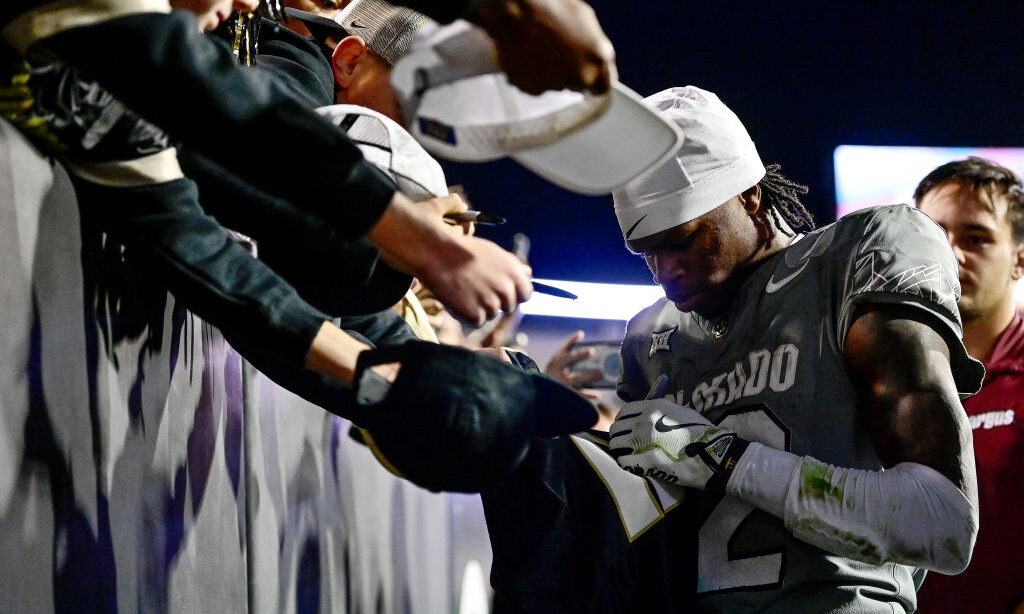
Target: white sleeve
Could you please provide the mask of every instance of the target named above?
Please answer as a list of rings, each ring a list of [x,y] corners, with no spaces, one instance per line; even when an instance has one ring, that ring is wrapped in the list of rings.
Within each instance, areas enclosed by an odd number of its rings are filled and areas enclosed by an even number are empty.
[[[753,442],[741,457],[726,487],[726,492],[784,520],[785,526],[799,539],[832,553],[868,563],[897,562],[948,574],[961,573],[969,563],[979,525],[978,512],[964,494],[948,479],[930,467],[912,462],[901,463],[888,470],[874,471],[835,467],[809,457],[801,457]]]

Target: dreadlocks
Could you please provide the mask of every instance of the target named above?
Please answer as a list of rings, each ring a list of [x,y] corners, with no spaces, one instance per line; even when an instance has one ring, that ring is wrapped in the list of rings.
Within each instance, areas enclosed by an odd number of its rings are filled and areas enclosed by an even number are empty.
[[[781,173],[781,164],[766,164],[766,174],[759,183],[762,194],[762,202],[767,205],[767,210],[771,216],[776,228],[780,229],[786,236],[792,236],[796,233],[787,231],[781,222],[785,219],[786,225],[795,231],[801,230],[806,231],[814,230],[816,226],[812,215],[800,201],[800,195],[807,194],[809,190],[807,186],[796,183],[784,177]]]

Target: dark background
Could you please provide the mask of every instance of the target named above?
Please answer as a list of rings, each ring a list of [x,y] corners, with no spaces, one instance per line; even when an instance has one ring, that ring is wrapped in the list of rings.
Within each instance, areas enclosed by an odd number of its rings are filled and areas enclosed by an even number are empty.
[[[839,144],[954,146],[1024,146],[1024,33],[1021,4],[1006,1],[1004,5],[868,2],[833,3],[801,2],[717,3],[595,0],[592,5],[616,48],[621,81],[644,96],[676,85],[696,85],[714,92],[743,120],[765,162],[779,162],[785,175],[812,188],[804,201],[821,225],[833,221],[835,204],[832,153]],[[479,165],[445,164],[450,183],[462,183],[475,207],[509,217],[506,227],[480,229],[479,233],[510,248],[513,232],[524,232],[532,238],[531,260],[536,277],[617,283],[650,283],[650,274],[640,259],[625,252],[609,197],[585,197],[554,187],[514,163],[506,160]]]

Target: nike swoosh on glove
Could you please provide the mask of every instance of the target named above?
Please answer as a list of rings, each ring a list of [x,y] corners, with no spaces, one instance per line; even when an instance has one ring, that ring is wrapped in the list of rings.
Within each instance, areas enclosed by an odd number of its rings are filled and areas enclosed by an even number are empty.
[[[609,449],[621,467],[633,473],[677,485],[722,492],[739,458],[750,443],[737,436],[735,432],[716,426],[691,408],[680,406],[666,399],[654,399],[629,403],[623,406],[610,429]]]

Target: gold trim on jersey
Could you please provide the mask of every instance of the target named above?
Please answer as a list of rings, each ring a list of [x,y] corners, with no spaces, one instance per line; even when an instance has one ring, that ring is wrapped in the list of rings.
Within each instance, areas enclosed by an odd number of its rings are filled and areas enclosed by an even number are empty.
[[[612,498],[628,540],[633,542],[665,517],[665,514],[677,506],[680,501],[677,497],[659,485],[621,469],[614,460],[601,447],[607,448],[607,443],[584,433],[570,435],[570,439],[607,489]],[[665,506],[665,499],[671,504]]]

